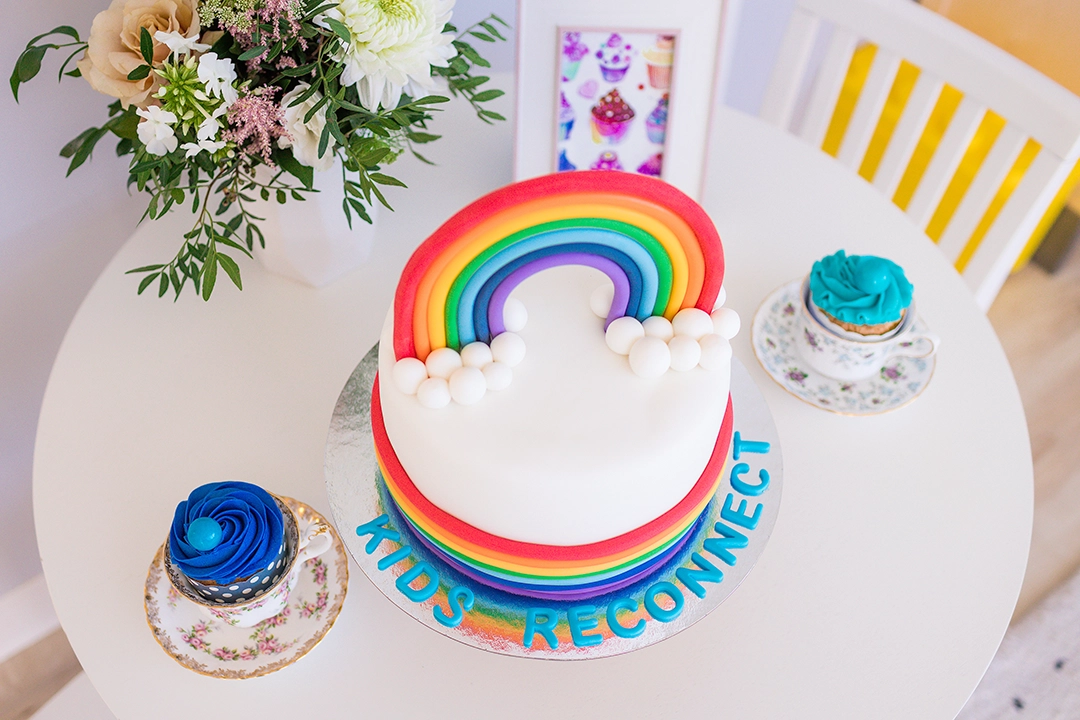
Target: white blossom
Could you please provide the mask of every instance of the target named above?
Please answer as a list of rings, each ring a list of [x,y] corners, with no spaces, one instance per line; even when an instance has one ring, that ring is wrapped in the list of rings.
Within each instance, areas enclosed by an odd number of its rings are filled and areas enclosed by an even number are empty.
[[[184,143],[181,147],[186,151],[185,156],[188,158],[194,157],[204,150],[212,154],[224,148],[228,142],[224,141],[215,141],[211,139],[202,139],[198,142],[192,142]]]
[[[178,142],[174,130],[171,125],[177,122],[176,115],[157,106],[150,106],[144,109],[137,109],[136,114],[143,119],[137,127],[137,134],[140,141],[145,145],[148,152],[154,155],[163,156],[176,149]]]
[[[404,91],[415,98],[436,87],[430,72],[432,66],[445,67],[457,52],[452,45],[453,35],[440,32],[451,17],[454,0],[400,0],[390,3],[379,0],[341,0],[336,7],[327,11],[325,15],[343,23],[351,33],[351,41],[338,60],[344,64],[341,80],[345,85],[356,85],[361,105],[375,112],[379,106],[394,109]]]
[[[304,117],[323,97],[318,91],[303,102],[293,107],[288,107],[295,99],[307,91],[310,86],[306,83],[300,83],[283,96],[280,103],[284,116],[284,125],[289,135],[277,139],[280,148],[292,148],[294,156],[298,162],[320,171],[329,170],[333,165],[335,157],[333,150],[336,144],[332,136],[322,157],[318,157],[318,148],[321,136],[326,123],[326,107],[320,108],[308,122],[304,123]]]
[[[225,106],[230,106],[237,100],[238,95],[233,83],[238,78],[232,60],[225,58],[220,60],[215,52],[209,52],[199,57],[198,78],[204,85],[208,94],[223,99]]]
[[[179,56],[184,56],[194,52],[203,52],[210,49],[211,45],[197,42],[199,38],[198,28],[194,26],[190,30],[195,32],[191,35],[186,37],[177,31],[166,32],[164,31],[157,31],[154,36],[155,39],[164,44],[169,48],[171,54]]]

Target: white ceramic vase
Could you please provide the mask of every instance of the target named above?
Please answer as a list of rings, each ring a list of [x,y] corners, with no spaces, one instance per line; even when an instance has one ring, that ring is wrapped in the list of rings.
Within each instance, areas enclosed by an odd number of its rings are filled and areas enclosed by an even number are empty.
[[[313,185],[318,193],[304,193],[305,201],[297,201],[291,197],[282,205],[272,198],[268,201],[259,200],[250,210],[266,220],[257,223],[265,238],[265,249],[256,245],[255,252],[262,265],[271,272],[316,287],[324,286],[363,263],[371,253],[378,220],[378,207],[372,206],[367,210],[373,221],[370,225],[353,213],[351,230],[342,208],[344,190],[340,164],[325,172],[315,172]]]

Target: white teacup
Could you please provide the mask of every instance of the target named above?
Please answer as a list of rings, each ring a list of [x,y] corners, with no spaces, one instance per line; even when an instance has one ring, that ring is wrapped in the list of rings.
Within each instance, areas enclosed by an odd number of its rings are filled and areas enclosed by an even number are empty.
[[[900,356],[919,358],[929,357],[935,353],[940,343],[939,337],[931,333],[917,334],[912,330],[916,316],[914,301],[908,308],[899,326],[881,337],[863,336],[846,331],[818,317],[812,307],[808,282],[804,281],[801,292],[801,311],[796,343],[800,355],[816,372],[840,380],[851,381],[863,379],[877,374],[890,358]]]
[[[290,547],[285,556],[286,569],[266,590],[260,590],[250,599],[227,603],[219,598],[213,599],[206,597],[195,589],[191,580],[184,575],[171,563],[167,544],[164,552],[166,573],[175,589],[186,598],[200,606],[206,613],[237,627],[252,627],[281,613],[288,603],[289,598],[299,579],[300,570],[305,562],[326,552],[334,544],[329,524],[308,514],[297,515],[282,498],[275,496],[284,516],[286,531],[286,545]]]

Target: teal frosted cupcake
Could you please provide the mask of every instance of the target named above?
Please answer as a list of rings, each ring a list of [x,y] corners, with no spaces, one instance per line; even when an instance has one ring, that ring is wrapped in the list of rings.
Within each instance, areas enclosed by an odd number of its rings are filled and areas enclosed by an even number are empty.
[[[903,321],[912,301],[913,287],[897,264],[887,259],[874,256],[847,255],[843,250],[815,262],[809,277],[809,288],[813,309],[827,320],[845,331],[868,337],[885,335],[895,330]]]

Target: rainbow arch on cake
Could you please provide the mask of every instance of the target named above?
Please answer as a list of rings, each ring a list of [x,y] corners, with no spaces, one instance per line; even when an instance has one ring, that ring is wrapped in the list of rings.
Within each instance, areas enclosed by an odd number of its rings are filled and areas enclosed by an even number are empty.
[[[513,184],[478,199],[445,222],[417,249],[404,269],[394,298],[394,351],[397,359],[416,357],[423,361],[431,351],[447,346],[456,350],[473,341],[488,342],[503,331],[503,307],[512,290],[533,274],[560,265],[586,265],[600,270],[612,280],[616,293],[604,327],[618,317],[631,316],[641,320],[653,315],[671,318],[681,309],[694,307],[711,312],[723,283],[724,261],[720,239],[710,218],[695,201],[665,182],[636,174],[593,171],[554,174]]]

